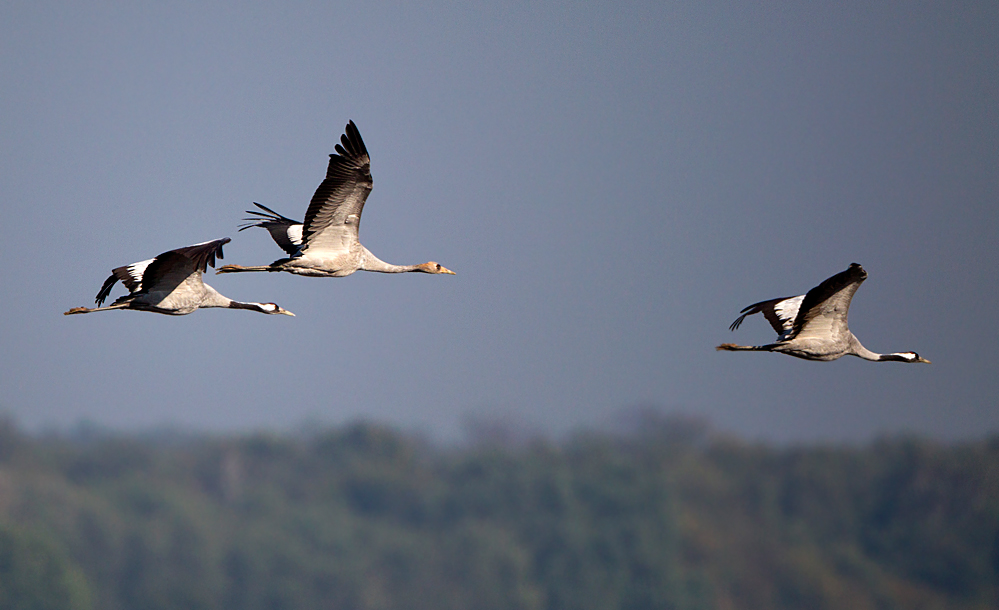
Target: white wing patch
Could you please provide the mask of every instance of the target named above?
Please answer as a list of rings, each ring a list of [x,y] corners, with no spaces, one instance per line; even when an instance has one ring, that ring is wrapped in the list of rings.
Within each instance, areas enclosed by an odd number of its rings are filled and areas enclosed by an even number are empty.
[[[141,283],[144,273],[149,264],[153,262],[154,259],[149,259],[144,261],[138,262],[128,265],[127,272],[136,284],[136,288]]]
[[[778,302],[774,307],[774,311],[781,323],[783,330],[778,340],[781,340],[793,330],[793,325],[805,295],[801,295]]]
[[[296,246],[302,246],[302,234],[304,225],[300,223],[287,226],[287,235],[290,241]]]

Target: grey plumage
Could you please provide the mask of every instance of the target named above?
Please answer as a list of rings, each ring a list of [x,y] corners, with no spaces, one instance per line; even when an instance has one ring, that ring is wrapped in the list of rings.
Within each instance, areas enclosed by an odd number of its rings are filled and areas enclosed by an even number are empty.
[[[354,122],[350,121],[330,158],[326,177],[317,189],[308,207],[303,224],[287,218],[260,204],[254,204],[263,211],[247,211],[257,217],[244,219],[249,222],[239,230],[254,226],[267,229],[275,241],[290,256],[264,266],[224,265],[216,273],[282,271],[300,275],[318,277],[342,277],[360,270],[388,273],[411,272],[415,271],[436,274],[455,274],[434,261],[418,265],[393,265],[380,260],[359,242],[359,225],[364,205],[372,187],[369,155]]]
[[[76,307],[64,313],[68,315],[120,309],[131,309],[171,315],[186,315],[200,308],[217,307],[252,310],[268,314],[295,315],[272,303],[238,302],[224,296],[203,282],[202,277],[208,266],[214,266],[216,258],[223,259],[222,246],[230,241],[229,237],[166,251],[152,259],[113,269],[95,298],[96,308]],[[107,307],[101,306],[110,294],[113,287],[119,280],[130,292],[120,297]]]
[[[729,328],[734,331],[749,314],[762,313],[779,335],[775,343],[759,346],[745,346],[728,343],[717,346],[717,350],[738,351],[772,351],[810,360],[831,361],[848,354],[872,361],[930,362],[914,352],[879,354],[866,349],[847,327],[848,312],[853,297],[860,285],[867,277],[867,272],[858,263],[852,263],[848,269],[827,279],[804,295],[764,301],[746,307]]]

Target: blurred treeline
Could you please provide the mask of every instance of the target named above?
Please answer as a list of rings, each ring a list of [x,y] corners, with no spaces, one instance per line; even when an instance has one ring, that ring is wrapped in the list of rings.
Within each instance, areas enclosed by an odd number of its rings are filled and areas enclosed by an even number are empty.
[[[444,448],[381,426],[360,424],[303,435],[256,434],[239,437],[82,435],[26,436],[8,421],[0,426],[0,607],[23,609],[471,609],[844,608],[995,608],[999,601],[999,439],[948,445],[916,439],[887,439],[860,446],[771,447],[719,436],[695,420],[646,417],[628,433],[589,433],[558,441],[513,437],[483,428],[474,442]]]

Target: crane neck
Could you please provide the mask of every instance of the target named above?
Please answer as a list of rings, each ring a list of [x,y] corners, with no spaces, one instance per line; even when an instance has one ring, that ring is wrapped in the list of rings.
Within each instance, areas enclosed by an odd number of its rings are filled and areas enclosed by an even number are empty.
[[[851,341],[853,348],[852,354],[866,360],[873,361],[883,361],[887,359],[884,355],[872,351],[863,346],[855,336],[851,334]]]
[[[853,349],[849,352],[859,358],[876,362],[882,359],[880,354],[872,351],[863,346],[854,334],[850,332],[850,343]]]
[[[210,286],[206,285],[207,293],[199,307],[204,308],[217,308],[246,309],[265,313],[260,303],[250,302],[242,302],[231,299],[223,295]]]
[[[261,304],[252,302],[241,302],[230,299],[228,304],[223,307],[234,309],[243,309],[256,311],[263,312]]]
[[[385,262],[380,259],[368,250],[362,246],[363,250],[362,261],[360,268],[361,270],[385,273],[403,273],[421,270],[418,265],[396,265]]]
[[[281,314],[291,316],[296,315],[281,308],[274,303],[241,302],[237,301],[230,301],[228,308],[254,311],[265,314]]]
[[[205,293],[197,307],[204,308],[218,307],[223,308],[231,307],[234,301],[223,295],[207,284],[203,284],[205,291]]]

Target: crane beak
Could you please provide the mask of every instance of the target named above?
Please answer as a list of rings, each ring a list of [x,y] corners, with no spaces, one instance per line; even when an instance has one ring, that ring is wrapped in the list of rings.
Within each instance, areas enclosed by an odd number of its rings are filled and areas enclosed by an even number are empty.
[[[287,310],[282,310],[277,313],[290,316],[295,317],[295,314]]]
[[[441,274],[445,274],[456,275],[456,273],[442,266],[440,272]]]
[[[917,360],[917,362],[922,363],[927,363],[927,364],[931,363],[931,361],[927,359],[920,357]]]

